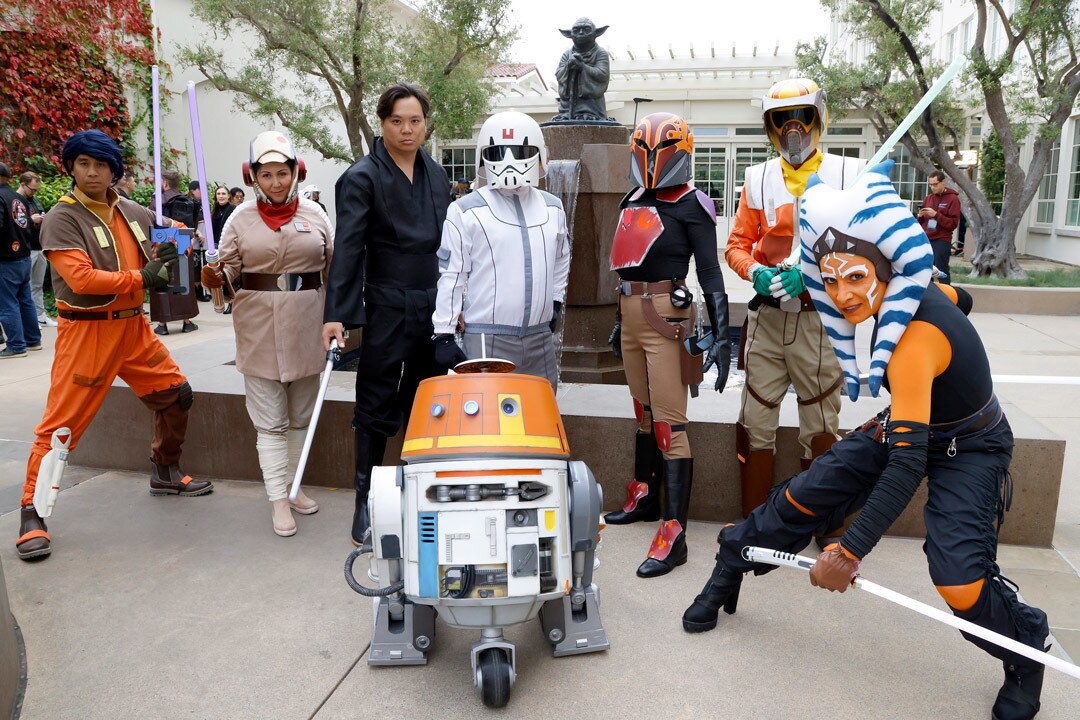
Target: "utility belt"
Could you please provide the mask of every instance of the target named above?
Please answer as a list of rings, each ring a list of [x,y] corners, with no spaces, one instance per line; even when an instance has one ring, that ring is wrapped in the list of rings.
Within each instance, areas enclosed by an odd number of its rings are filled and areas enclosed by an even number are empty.
[[[805,291],[797,297],[787,301],[782,301],[771,296],[756,295],[748,302],[748,310],[755,311],[764,305],[789,312],[815,311],[815,307],[812,299],[808,291]],[[798,306],[794,305],[797,300]]]
[[[984,430],[993,428],[1002,420],[1004,414],[996,395],[992,395],[990,399],[980,410],[965,418],[953,422],[932,424],[929,425],[929,438],[931,443],[942,443],[974,435]]]
[[[58,309],[58,313],[59,317],[73,321],[90,321],[113,320],[127,319],[133,317],[140,316],[144,313],[141,305],[138,307],[122,310],[106,311],[78,311],[66,309]]]
[[[684,385],[695,387],[703,381],[703,361],[701,355],[693,355],[688,351],[684,341],[693,335],[696,319],[696,310],[692,302],[692,297],[686,290],[683,280],[676,279],[672,281],[649,282],[635,281],[620,281],[618,291],[620,295],[630,297],[639,296],[643,315],[650,327],[663,337],[677,342],[681,348],[680,357],[681,379]],[[675,301],[674,293],[680,290],[687,293],[684,301],[681,297],[679,301],[689,304],[691,314],[687,318],[671,322],[660,316],[653,303],[653,296],[660,294],[672,295],[673,305],[680,307]],[[616,318],[621,321],[621,309]]]
[[[322,285],[321,272],[311,272],[295,274],[251,273],[244,272],[241,275],[241,288],[248,290],[270,292],[289,291],[288,275],[299,278],[299,282],[295,291],[318,290]],[[284,288],[280,286],[279,281],[284,284]]]

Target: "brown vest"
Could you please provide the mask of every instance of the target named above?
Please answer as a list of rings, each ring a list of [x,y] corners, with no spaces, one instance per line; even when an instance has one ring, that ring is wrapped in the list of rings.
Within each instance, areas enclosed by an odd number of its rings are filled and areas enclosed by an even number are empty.
[[[43,251],[62,250],[79,250],[86,253],[95,269],[116,272],[120,270],[119,254],[110,227],[69,192],[46,214],[41,227],[41,243]],[[145,257],[149,260],[150,244],[150,230],[154,220],[154,213],[130,200],[121,198],[113,211],[121,214]],[[116,299],[116,295],[81,295],[72,290],[60,274],[53,271],[52,278],[55,298],[73,308],[80,309],[97,309],[108,305]]]

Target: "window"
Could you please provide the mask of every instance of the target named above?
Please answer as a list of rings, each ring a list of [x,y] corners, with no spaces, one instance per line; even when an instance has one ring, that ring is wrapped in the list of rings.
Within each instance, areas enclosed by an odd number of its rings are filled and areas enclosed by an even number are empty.
[[[945,39],[944,60],[951,61],[954,57],[954,51],[955,31],[948,34]]]
[[[828,135],[839,136],[863,136],[863,127],[830,127],[827,132]]]
[[[825,152],[843,157],[854,158],[859,158],[861,155],[861,147],[848,147],[830,147],[825,149]]]
[[[1036,222],[1042,224],[1053,224],[1054,220],[1055,202],[1057,187],[1058,166],[1060,157],[1060,138],[1053,147],[1049,163],[1039,186],[1038,197],[1036,205]]]
[[[914,213],[921,204],[923,199],[929,190],[926,183],[926,176],[910,164],[910,153],[906,147],[898,146],[887,156],[896,162],[892,172],[892,179],[899,195],[908,202]]]
[[[741,136],[749,135],[758,136],[765,135],[765,131],[763,127],[757,126],[759,127],[739,127],[735,128],[735,136]]]
[[[1074,121],[1073,126],[1074,137],[1073,142],[1071,168],[1069,183],[1070,190],[1066,210],[1066,219],[1065,224],[1071,226],[1080,226],[1080,121]]]
[[[697,147],[694,153],[694,176],[695,186],[711,198],[714,202],[717,214],[722,216],[726,214],[724,205],[726,186],[726,147]]]
[[[770,159],[771,146],[757,146],[755,147],[737,147],[735,151],[734,178],[735,187],[734,202],[736,208],[739,203],[746,169],[753,165],[764,162]]]
[[[970,49],[970,41],[971,37],[970,32],[972,21],[971,17],[962,24],[960,31],[959,50],[962,54],[967,53]]]
[[[441,164],[452,182],[464,176],[470,184],[475,177],[475,170],[476,152],[474,147],[453,147],[451,148],[443,148],[441,152]]]

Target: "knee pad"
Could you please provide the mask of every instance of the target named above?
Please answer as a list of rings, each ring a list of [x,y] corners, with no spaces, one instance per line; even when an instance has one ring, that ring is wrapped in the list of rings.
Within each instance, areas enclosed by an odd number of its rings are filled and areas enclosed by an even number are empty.
[[[654,436],[658,447],[662,452],[667,452],[670,448],[673,433],[685,431],[687,426],[684,424],[672,424],[666,421],[658,421],[654,420],[653,423]]]
[[[952,610],[959,612],[969,611],[976,605],[984,590],[985,579],[980,579],[974,582],[962,585],[940,586],[935,586],[940,595]]]
[[[193,403],[193,391],[189,383],[185,380],[178,388],[178,403],[181,410],[188,411]]]

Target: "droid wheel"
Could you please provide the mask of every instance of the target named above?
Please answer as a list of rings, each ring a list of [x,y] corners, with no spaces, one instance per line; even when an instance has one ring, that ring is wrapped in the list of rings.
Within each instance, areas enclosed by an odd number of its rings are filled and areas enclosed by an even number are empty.
[[[483,702],[487,707],[494,708],[504,707],[509,699],[511,683],[511,668],[505,652],[501,649],[491,648],[482,652],[479,657],[478,670],[480,674],[480,688]]]

